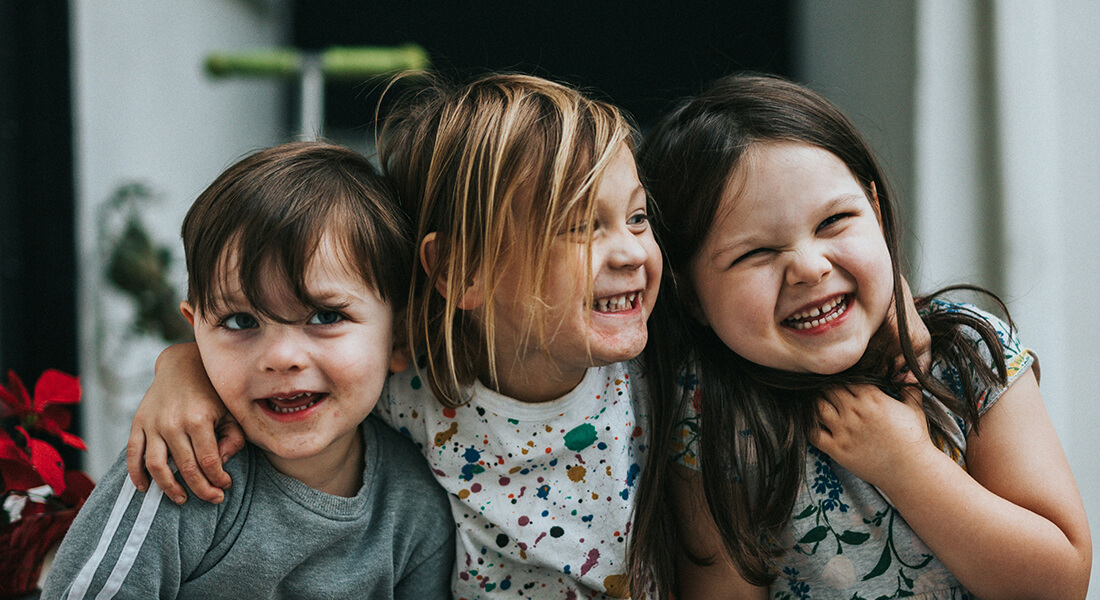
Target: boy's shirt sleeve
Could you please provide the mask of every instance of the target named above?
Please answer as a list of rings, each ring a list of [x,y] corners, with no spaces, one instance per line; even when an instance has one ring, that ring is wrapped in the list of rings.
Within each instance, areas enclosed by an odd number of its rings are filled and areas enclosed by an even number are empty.
[[[414,600],[447,599],[451,598],[451,585],[455,563],[455,539],[453,522],[450,518],[449,509],[445,509],[448,523],[441,523],[450,533],[422,562],[404,574],[403,578],[395,584],[394,593],[395,600]]]
[[[77,516],[62,543],[52,564],[41,595],[43,599],[65,598],[74,599],[104,597],[145,599],[175,597],[184,578],[195,569],[214,536],[217,507],[193,498],[181,507],[168,500],[154,482],[147,493],[138,492],[129,479],[123,454],[97,485]],[[187,535],[181,535],[182,522],[188,523]]]

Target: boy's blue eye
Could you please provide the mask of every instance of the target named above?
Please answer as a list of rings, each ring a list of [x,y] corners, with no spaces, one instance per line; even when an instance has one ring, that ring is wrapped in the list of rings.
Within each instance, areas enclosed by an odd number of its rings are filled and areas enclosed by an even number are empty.
[[[320,311],[312,316],[309,320],[307,324],[316,325],[327,325],[336,323],[345,319],[339,312],[333,311]]]
[[[258,322],[253,316],[246,313],[236,313],[229,316],[222,320],[222,325],[226,328],[232,330],[239,330],[250,329],[258,327]]]

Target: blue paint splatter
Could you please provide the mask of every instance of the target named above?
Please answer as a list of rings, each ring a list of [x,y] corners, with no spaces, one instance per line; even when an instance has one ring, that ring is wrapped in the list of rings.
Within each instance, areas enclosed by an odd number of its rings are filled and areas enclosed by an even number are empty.
[[[633,487],[637,476],[640,471],[640,467],[637,463],[633,463],[628,469],[626,482],[629,487]]]

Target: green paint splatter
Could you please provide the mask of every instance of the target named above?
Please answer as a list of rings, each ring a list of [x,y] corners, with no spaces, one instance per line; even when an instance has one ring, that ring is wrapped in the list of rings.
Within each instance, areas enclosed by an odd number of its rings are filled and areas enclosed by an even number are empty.
[[[564,435],[564,441],[567,448],[573,451],[579,451],[591,445],[597,438],[597,434],[593,424],[585,423],[576,427]]]
[[[410,382],[412,389],[417,390],[421,389],[422,385],[422,382],[419,376],[414,376]]]

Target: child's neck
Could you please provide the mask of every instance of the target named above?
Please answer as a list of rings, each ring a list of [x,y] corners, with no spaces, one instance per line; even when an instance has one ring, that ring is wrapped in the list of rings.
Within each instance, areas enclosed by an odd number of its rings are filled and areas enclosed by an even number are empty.
[[[264,452],[272,466],[281,473],[297,480],[314,489],[332,495],[346,497],[355,496],[361,487],[364,467],[364,444],[361,431],[357,428],[352,434],[342,439],[343,443],[335,443],[316,455],[307,458],[295,459],[286,459],[269,452]]]
[[[545,365],[541,368],[531,368],[527,365],[498,365],[495,386],[487,365],[480,369],[479,380],[486,386],[503,395],[524,403],[541,403],[556,400],[568,394],[578,386],[585,376],[587,369],[582,369],[567,373],[557,366]]]

